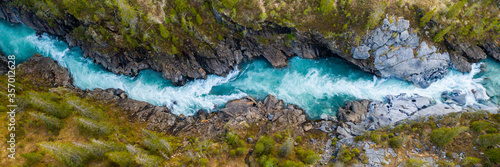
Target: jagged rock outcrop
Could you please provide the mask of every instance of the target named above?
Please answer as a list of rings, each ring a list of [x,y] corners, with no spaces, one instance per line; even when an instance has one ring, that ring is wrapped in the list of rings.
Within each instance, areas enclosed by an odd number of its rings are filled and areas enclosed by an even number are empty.
[[[500,41],[500,38],[499,38],[495,40],[493,39],[488,39],[483,43],[480,45],[482,49],[486,52],[487,55],[497,60],[498,61],[500,61],[500,49],[499,45]]]
[[[60,86],[65,87],[73,87],[72,82],[73,81],[68,70],[60,65],[55,61],[50,58],[41,56],[40,54],[35,54],[25,62],[18,66],[23,69],[18,71],[19,78],[27,79],[33,83],[34,85],[38,85],[40,87],[56,87]]]
[[[353,48],[353,58],[362,60],[367,62],[374,67],[377,72],[381,77],[390,78],[397,78],[410,81],[420,87],[424,88],[428,87],[432,83],[442,78],[447,74],[449,65],[451,61],[448,53],[439,53],[433,45],[429,47],[425,41],[420,43],[419,38],[415,32],[410,27],[409,21],[402,18],[396,19],[393,17],[386,17],[383,21],[383,25],[373,31],[368,35],[360,46]]]

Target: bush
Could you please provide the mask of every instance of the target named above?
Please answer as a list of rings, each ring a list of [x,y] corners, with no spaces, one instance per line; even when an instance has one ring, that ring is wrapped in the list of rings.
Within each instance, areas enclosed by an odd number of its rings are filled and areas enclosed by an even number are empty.
[[[89,155],[87,151],[83,149],[82,148],[70,143],[64,143],[46,142],[42,142],[37,145],[46,151],[60,161],[64,163],[68,166],[84,166],[88,159],[89,159]]]
[[[238,141],[240,140],[238,135],[237,135],[232,132],[227,132],[225,136],[225,141],[234,148],[238,147]]]
[[[236,154],[242,156],[240,155],[244,155],[246,151],[246,148],[242,147],[238,147],[236,150]]]
[[[273,151],[274,147],[275,144],[273,139],[269,137],[264,135],[258,140],[255,147],[255,151],[256,155],[265,155],[269,154]]]
[[[463,165],[472,165],[477,164],[481,162],[481,159],[473,157],[466,157],[463,161]]]
[[[411,158],[413,159],[408,159],[406,162],[406,167],[419,167],[423,166],[427,164],[428,163],[422,160],[418,159]]]
[[[479,136],[478,141],[479,139],[479,144],[483,147],[492,147],[497,145],[500,144],[500,134],[487,134]]]
[[[109,135],[113,130],[113,128],[109,125],[98,122],[90,119],[79,117],[78,117],[74,119],[76,120],[79,127],[83,129],[81,130],[87,131],[94,134],[99,135]]]
[[[331,12],[331,11],[335,9],[335,2],[337,1],[333,0],[321,0],[320,3],[320,9],[323,14],[327,14]]]
[[[135,162],[140,165],[146,167],[156,167],[160,166],[160,165],[163,161],[163,159],[157,156],[145,154],[139,154],[134,157]]]
[[[490,126],[491,123],[484,121],[474,121],[470,126],[471,129],[476,132],[481,132]]]
[[[172,155],[173,149],[170,143],[166,137],[160,137],[160,135],[155,132],[150,131],[146,130],[143,130],[143,133],[148,137],[143,140],[143,145],[147,147],[149,150],[162,153],[162,154],[166,154],[168,156]]]
[[[113,142],[107,141],[103,141],[92,139],[91,142],[93,143],[84,145],[78,145],[82,148],[86,150],[89,154],[89,156],[97,158],[101,158],[105,156],[105,153],[109,152],[120,151],[126,151],[126,147],[122,144],[120,144]]]
[[[383,16],[383,13],[384,15],[387,4],[385,3],[378,3],[370,14],[368,18],[368,19],[367,23],[366,28],[369,29],[373,28],[378,25]]]
[[[236,150],[232,149],[229,151],[230,156],[231,156],[235,157],[236,155]]]
[[[372,133],[370,136],[371,139],[374,143],[379,144],[381,141],[381,135],[380,135],[376,133]]]
[[[71,101],[69,101],[68,104],[70,104],[77,112],[78,113],[83,116],[87,118],[93,119],[96,120],[101,120],[101,119],[106,117],[106,115],[102,110],[98,109],[91,109],[83,107],[75,102]]]
[[[494,149],[489,149],[485,152],[490,161],[498,165],[500,165],[500,148],[492,148]]]
[[[488,127],[490,128],[486,129],[486,133],[492,134],[497,133],[498,133],[498,130],[494,127]]]
[[[403,142],[403,138],[398,136],[396,137],[392,137],[394,138],[389,139],[389,145],[393,148],[400,148],[402,146]]]
[[[22,157],[26,159],[26,164],[32,164],[36,163],[40,161],[43,155],[39,153],[33,152],[34,153],[29,153],[21,154]]]
[[[433,17],[436,10],[437,9],[434,9],[429,11],[421,18],[420,22],[420,26],[422,27],[426,27],[425,26]]]
[[[36,108],[52,116],[62,119],[66,118],[71,114],[72,114],[71,110],[63,106],[56,106],[57,104],[50,103],[42,100],[36,97],[32,97],[31,105],[32,105]],[[52,96],[50,97],[40,97],[43,98],[48,98],[53,99],[58,98],[53,96]],[[42,96],[44,95],[39,95]]]
[[[134,159],[132,154],[128,152],[124,151],[119,151],[121,152],[110,152],[105,154],[105,155],[108,159],[114,163],[115,163],[122,167],[126,167],[131,166],[134,164],[133,159]]]
[[[58,118],[46,115],[42,113],[34,113],[30,112],[29,114],[37,119],[41,121],[46,125],[48,130],[57,130],[61,128],[62,127],[62,123],[61,122]]]
[[[292,153],[294,146],[294,142],[292,138],[288,137],[286,140],[279,148],[278,154],[283,157],[286,157]]]
[[[305,163],[308,164],[314,164],[318,159],[319,161],[319,156],[315,154],[313,150],[309,150],[305,151],[301,149],[298,149],[297,152],[297,154],[300,160]]]
[[[201,158],[199,161],[201,166],[206,166],[208,164],[209,160],[206,158]]]
[[[465,127],[457,127],[453,128],[444,127],[440,128],[432,130],[430,137],[432,143],[436,144],[438,146],[443,147],[452,142],[455,137],[459,134],[467,130],[469,128]]]

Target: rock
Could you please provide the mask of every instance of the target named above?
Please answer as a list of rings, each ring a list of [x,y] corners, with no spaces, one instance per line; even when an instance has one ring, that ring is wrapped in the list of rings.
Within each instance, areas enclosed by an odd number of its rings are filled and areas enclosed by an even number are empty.
[[[462,57],[459,52],[453,52],[450,57],[452,63],[452,67],[457,70],[463,73],[467,73],[471,71],[472,70],[472,66],[471,65],[466,59],[467,58]]]
[[[347,102],[345,108],[339,108],[338,112],[339,118],[341,121],[348,122],[354,122],[356,123],[361,122],[362,119],[361,119],[368,111],[369,104],[372,102],[368,100],[362,100],[360,101],[353,101]]]
[[[368,51],[371,49],[365,45],[362,45],[358,47],[354,50],[353,58],[358,59],[366,59],[370,57],[370,55]]]
[[[73,87],[72,83],[72,79],[68,70],[58,64],[53,60],[51,58],[45,57],[39,54],[35,54],[30,58],[18,67],[23,69],[19,71],[19,77],[26,78],[32,78],[28,79],[34,83],[32,84],[42,87],[56,87],[60,86],[69,87]]]
[[[488,39],[480,45],[482,49],[486,52],[487,55],[497,60],[498,61],[500,61],[500,46],[499,48],[500,39],[495,40],[491,39]]]
[[[402,18],[400,18],[397,24],[392,24],[385,19],[383,26],[372,31],[362,45],[354,49],[353,54],[354,56],[359,57],[365,53],[372,51],[374,58],[372,63],[375,68],[376,73],[382,77],[387,78],[396,78],[413,82],[416,85],[422,88],[426,88],[439,79],[443,78],[448,72],[448,68],[451,62],[450,57],[448,53],[438,53],[436,47],[432,46],[429,47],[425,41],[419,44],[419,38],[413,31],[409,31],[409,21]],[[419,45],[417,55],[414,55],[415,50]],[[369,51],[367,46],[371,46]]]
[[[448,91],[443,92],[441,96],[446,100],[444,101],[448,101],[448,103],[454,102],[462,106],[464,106],[466,103],[466,94],[460,90],[453,90],[452,92],[448,92]]]
[[[304,127],[304,131],[308,131],[312,129],[313,127],[311,123],[307,123],[309,124],[304,125],[303,129]]]
[[[456,51],[462,56],[466,58],[467,58],[468,61],[472,63],[476,63],[486,58],[487,56],[479,46],[475,45],[470,45],[468,42],[459,40],[455,38],[452,36],[448,36],[445,38],[445,42],[448,48],[452,49]]]
[[[247,141],[250,143],[253,143],[253,138],[249,137],[248,139],[247,137]]]
[[[328,120],[329,117],[328,116],[326,113],[324,113],[319,117],[323,120]]]

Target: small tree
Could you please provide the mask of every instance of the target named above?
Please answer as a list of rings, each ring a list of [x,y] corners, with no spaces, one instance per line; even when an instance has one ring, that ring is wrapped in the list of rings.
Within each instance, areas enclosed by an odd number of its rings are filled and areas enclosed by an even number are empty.
[[[78,117],[74,119],[76,120],[79,127],[86,131],[90,132],[97,135],[109,135],[113,130],[113,129],[110,125],[98,122],[90,119],[79,117]]]
[[[80,147],[70,143],[66,143],[46,142],[42,142],[37,145],[60,161],[64,163],[69,166],[84,166],[88,159],[89,159],[89,155],[88,152]]]
[[[61,128],[62,126],[61,122],[58,118],[46,115],[42,113],[36,113],[30,112],[29,114],[34,117],[41,121],[43,121],[45,125],[46,125],[49,130],[57,130]]]
[[[145,154],[137,154],[134,159],[136,163],[142,166],[149,167],[156,167],[160,166],[160,165],[163,161],[163,159],[157,156]]]
[[[287,138],[283,144],[281,144],[280,148],[279,146],[279,150],[278,154],[283,157],[287,157],[289,155],[293,152],[294,144],[294,142],[292,138],[291,137],[287,137]]]
[[[132,154],[128,152],[124,151],[119,151],[121,152],[110,152],[105,154],[108,159],[122,167],[126,167],[131,166],[134,164],[134,159]]]
[[[443,127],[441,128],[432,130],[430,138],[432,142],[438,146],[443,147],[450,143],[457,135],[467,130],[469,128],[465,127],[457,127],[453,128]]]
[[[420,26],[422,27],[426,27],[424,26],[433,18],[434,14],[434,13],[436,9],[434,9],[429,11],[421,18],[420,22]]]

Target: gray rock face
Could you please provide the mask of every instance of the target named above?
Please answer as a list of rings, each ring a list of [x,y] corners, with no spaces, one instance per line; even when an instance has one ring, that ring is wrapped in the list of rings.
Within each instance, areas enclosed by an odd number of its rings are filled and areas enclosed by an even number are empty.
[[[3,75],[7,73],[8,70],[9,72],[8,64],[8,60],[0,51],[0,75]]]
[[[383,20],[384,24],[379,28],[372,31],[359,47],[353,49],[353,58],[358,59],[367,59],[372,55],[374,58],[373,64],[376,70],[380,73],[381,77],[390,78],[396,78],[410,81],[420,87],[425,88],[437,80],[442,78],[447,74],[449,65],[451,61],[450,57],[448,53],[438,53],[434,46],[429,47],[426,42],[419,42],[419,37],[409,27],[409,21],[401,18],[395,23],[391,23],[388,17]],[[366,46],[371,46],[368,51]],[[397,20],[393,18],[391,20]]]

